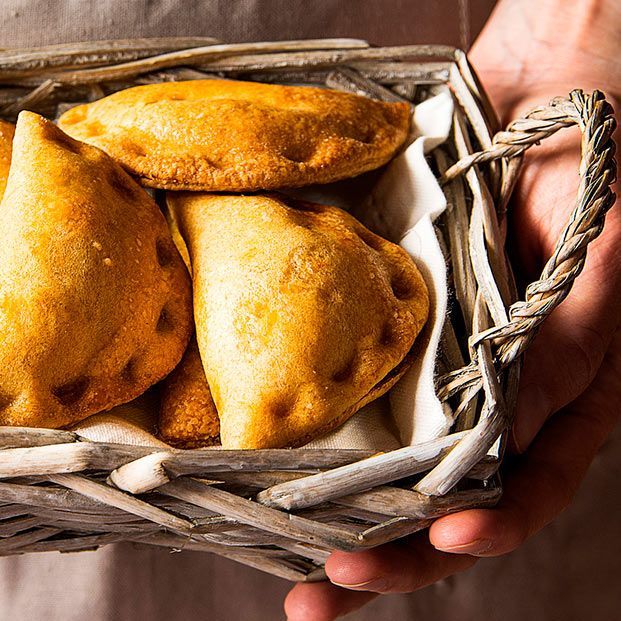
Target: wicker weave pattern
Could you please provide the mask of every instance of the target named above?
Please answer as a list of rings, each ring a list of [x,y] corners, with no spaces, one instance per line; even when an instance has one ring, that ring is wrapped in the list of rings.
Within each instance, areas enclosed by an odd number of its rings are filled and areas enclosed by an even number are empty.
[[[364,41],[340,40],[223,45],[208,39],[162,39],[92,43],[0,53],[0,114],[10,119],[25,107],[51,116],[78,102],[92,100],[127,86],[159,81],[225,76],[274,82],[317,83],[390,101],[420,102],[446,82],[457,101],[451,142],[431,154],[450,206],[436,225],[446,251],[455,303],[444,333],[438,368],[438,393],[456,422],[448,437],[381,455],[345,450],[181,451],[90,442],[68,431],[0,427],[0,555],[56,550],[77,551],[121,541],[213,552],[291,580],[318,580],[330,549],[350,550],[378,545],[424,528],[436,517],[468,507],[492,505],[501,495],[497,471],[516,400],[520,358],[546,316],[565,298],[584,264],[588,244],[602,232],[605,214],[615,200],[609,186],[615,178],[612,110],[599,91],[587,96],[581,90],[537,109],[500,132],[493,112],[462,51],[440,46],[370,48]],[[528,287],[524,301],[518,301],[504,250],[505,210],[518,174],[522,152],[561,129],[578,123],[583,133],[581,179],[576,208],[539,280]]]

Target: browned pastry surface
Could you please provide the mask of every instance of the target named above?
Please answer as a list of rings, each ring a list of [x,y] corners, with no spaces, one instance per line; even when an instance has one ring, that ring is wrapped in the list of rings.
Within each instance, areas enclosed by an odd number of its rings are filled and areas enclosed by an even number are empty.
[[[8,122],[0,120],[0,200],[5,189],[11,161],[12,143],[16,126]]]
[[[179,365],[163,382],[161,388],[161,405],[158,425],[159,433],[162,439],[172,445],[185,448],[192,448],[216,444],[219,438],[219,419],[203,369],[196,341],[193,337]]]
[[[0,207],[0,395],[0,424],[59,427],[74,423],[91,414],[133,399],[171,371],[180,359],[192,332],[190,279],[171,238],[164,217],[148,194],[109,157],[97,149],[69,138],[52,123],[35,114],[22,111],[16,127],[13,157],[6,191]]]
[[[156,188],[216,191],[243,191],[291,187],[330,182],[357,175],[381,166],[391,158],[406,139],[410,123],[409,105],[402,103],[386,103],[347,93],[312,87],[297,87],[228,80],[197,80],[146,85],[123,90],[97,101],[72,108],[63,114],[59,122],[61,127],[74,137],[102,148],[146,185]]]
[[[426,320],[429,304],[426,286],[415,264],[403,249],[371,233],[352,217],[337,208],[296,201],[277,196],[252,196],[169,193],[167,201],[189,250],[194,277],[194,309],[198,344],[205,372],[220,419],[222,445],[226,448],[265,448],[301,445],[342,423],[372,398],[377,398],[397,380],[401,365]]]

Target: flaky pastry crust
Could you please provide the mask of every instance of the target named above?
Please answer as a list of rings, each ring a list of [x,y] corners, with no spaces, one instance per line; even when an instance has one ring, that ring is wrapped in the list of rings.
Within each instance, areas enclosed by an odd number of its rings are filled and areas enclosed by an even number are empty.
[[[204,372],[196,340],[192,338],[180,363],[161,384],[161,400],[158,427],[160,437],[166,442],[174,446],[184,448],[192,448],[216,444],[219,440],[219,419]]]
[[[407,366],[407,356],[427,317],[429,304],[426,286],[414,263],[404,250],[372,233],[340,209],[274,196],[253,196],[168,193],[169,207],[189,250],[194,282],[194,309],[198,344],[205,373],[220,419],[221,442],[224,448],[270,448],[301,445],[342,423],[366,403],[389,389]]]
[[[312,87],[297,87],[214,79],[144,85],[117,92],[100,100],[72,108],[62,115],[58,123],[70,135],[104,150],[147,186],[173,190],[242,191],[265,190],[330,182],[354,176],[379,167],[391,159],[407,137],[410,124],[410,106],[404,103],[387,103],[347,93]]]
[[[164,216],[147,193],[101,150],[71,139],[52,123],[35,114],[22,111],[17,122],[12,163],[0,215],[0,425],[62,427],[136,397],[171,371],[180,359],[192,331],[190,279],[171,238]]]

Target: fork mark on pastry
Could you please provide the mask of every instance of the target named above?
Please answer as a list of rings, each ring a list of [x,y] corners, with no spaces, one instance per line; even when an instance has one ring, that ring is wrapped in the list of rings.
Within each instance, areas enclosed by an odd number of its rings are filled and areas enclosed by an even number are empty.
[[[130,383],[134,382],[136,378],[136,359],[133,355],[127,362],[122,369],[120,373],[121,377],[125,382]]]
[[[354,355],[351,359],[347,361],[345,365],[332,375],[332,381],[337,383],[341,383],[350,380],[353,376],[356,364],[356,356]]]
[[[164,333],[169,332],[173,330],[173,321],[168,309],[165,305],[161,310],[156,326],[156,331],[159,333]]]
[[[391,287],[395,297],[399,300],[408,300],[415,294],[415,290],[408,276],[404,272],[400,272],[392,276],[391,283]]]
[[[386,322],[383,327],[380,336],[379,340],[379,344],[383,346],[389,346],[394,344],[397,336],[395,329],[392,322]]]
[[[268,409],[272,417],[277,420],[287,419],[293,412],[295,404],[293,400],[285,396],[282,396],[272,402]]]
[[[163,268],[167,267],[171,265],[173,260],[175,250],[171,243],[161,238],[156,240],[156,255],[159,266]]]
[[[3,393],[5,392],[0,391],[0,410],[1,410],[11,405],[15,400],[15,399],[7,394]]]
[[[90,378],[83,376],[71,380],[53,388],[51,391],[55,398],[63,405],[67,406],[72,405],[79,401],[85,394],[90,384]]]

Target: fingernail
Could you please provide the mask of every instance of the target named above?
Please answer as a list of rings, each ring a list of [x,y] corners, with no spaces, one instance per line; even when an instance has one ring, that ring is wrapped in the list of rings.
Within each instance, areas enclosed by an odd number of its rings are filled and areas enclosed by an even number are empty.
[[[516,418],[513,427],[513,440],[519,453],[526,450],[550,414],[551,406],[549,399],[538,384],[533,383],[525,386],[520,391],[518,399]]]
[[[349,583],[339,582],[332,580],[331,581],[333,585],[348,589],[372,590],[372,587],[376,587],[380,584],[381,580],[373,579],[358,583]]]
[[[468,554],[476,556],[490,551],[493,545],[493,541],[488,539],[480,538],[464,543],[441,547],[435,546],[437,550],[450,553],[463,554]]]

